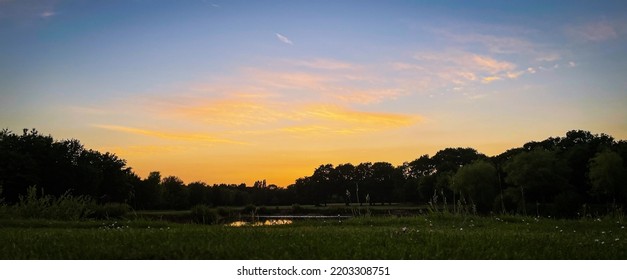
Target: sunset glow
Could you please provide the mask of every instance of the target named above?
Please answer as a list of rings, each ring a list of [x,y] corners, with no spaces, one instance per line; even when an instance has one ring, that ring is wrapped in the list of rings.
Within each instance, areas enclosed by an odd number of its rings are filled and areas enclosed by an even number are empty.
[[[396,165],[448,147],[471,147],[491,156],[529,141],[564,135],[567,130],[582,129],[627,140],[627,4],[623,1],[532,1],[495,3],[488,1],[255,1],[0,1],[0,126],[17,132],[30,127],[57,138],[77,138],[88,148],[116,153],[142,178],[154,170],[192,182],[249,184],[265,179],[271,184],[286,186],[323,164],[332,164],[386,161]]]

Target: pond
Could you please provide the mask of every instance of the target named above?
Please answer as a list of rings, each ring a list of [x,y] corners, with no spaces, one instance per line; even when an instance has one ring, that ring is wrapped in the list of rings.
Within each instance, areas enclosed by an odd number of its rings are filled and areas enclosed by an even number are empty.
[[[264,226],[287,225],[292,224],[294,220],[303,219],[336,219],[340,220],[350,218],[353,216],[343,216],[339,215],[335,216],[311,215],[283,215],[279,216],[258,216],[250,217],[247,219],[242,219],[231,222],[225,225],[233,227],[252,226]]]

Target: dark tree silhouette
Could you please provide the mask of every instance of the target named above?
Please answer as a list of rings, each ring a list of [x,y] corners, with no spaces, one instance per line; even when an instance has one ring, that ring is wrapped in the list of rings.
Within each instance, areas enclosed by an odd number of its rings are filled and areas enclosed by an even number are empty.
[[[285,189],[259,179],[251,188],[243,184],[215,184],[210,186],[202,182],[194,182],[187,185],[175,175],[163,178],[159,172],[151,172],[144,180],[133,173],[124,160],[114,154],[87,149],[76,139],[56,140],[35,130],[25,130],[19,135],[4,128],[0,133],[0,200],[13,205],[32,185],[47,195],[57,196],[67,193],[90,196],[99,203],[116,202],[127,203],[136,209],[187,209],[196,205],[226,206],[311,204],[316,205],[347,202],[379,204],[397,202],[426,203],[437,195],[441,202],[448,201],[451,206],[461,199],[469,201],[481,212],[498,211],[525,213],[529,205],[535,206],[536,214],[545,213],[562,216],[573,216],[585,204],[599,212],[610,202],[616,210],[627,203],[627,142],[623,140],[616,142],[612,136],[580,130],[568,131],[564,137],[550,137],[541,141],[533,141],[490,158],[471,148],[447,148],[439,151],[432,157],[424,155],[398,166],[385,162],[334,165],[322,164],[310,175],[298,179]]]

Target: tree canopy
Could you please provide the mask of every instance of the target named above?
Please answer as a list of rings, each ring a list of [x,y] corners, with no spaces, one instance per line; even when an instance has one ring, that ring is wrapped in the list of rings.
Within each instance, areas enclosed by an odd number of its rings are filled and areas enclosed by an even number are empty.
[[[127,203],[137,209],[186,209],[199,204],[216,206],[227,205],[290,205],[295,203],[321,205],[336,203],[378,205],[392,203],[420,203],[435,202],[455,205],[461,202],[470,203],[480,212],[501,211],[524,213],[532,209],[537,213],[546,212],[564,216],[573,215],[583,204],[596,205],[611,203],[617,207],[627,202],[627,141],[615,141],[612,136],[579,130],[568,131],[564,137],[551,137],[538,142],[533,141],[491,157],[486,156],[471,148],[445,148],[432,156],[423,155],[397,166],[387,162],[342,163],[337,165],[327,163],[319,165],[310,175],[299,178],[291,185],[283,188],[259,179],[252,187],[244,184],[220,184],[208,185],[203,182],[186,183],[176,176],[163,177],[156,170],[143,179],[134,173],[124,160],[114,154],[87,149],[77,140],[57,140],[33,130],[24,130],[21,135],[5,130],[0,131],[0,173],[1,199],[7,203],[16,203],[29,187],[34,186],[49,195],[58,196],[68,192],[78,195],[87,195],[102,203],[111,202]]]

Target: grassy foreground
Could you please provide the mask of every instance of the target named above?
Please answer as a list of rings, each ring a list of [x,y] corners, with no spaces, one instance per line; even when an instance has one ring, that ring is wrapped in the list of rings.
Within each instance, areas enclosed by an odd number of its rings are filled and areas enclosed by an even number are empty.
[[[624,222],[610,218],[591,220],[557,220],[522,217],[471,217],[426,215],[408,218],[385,217],[319,221],[297,221],[290,225],[250,227],[231,227],[223,225],[206,225],[180,224],[152,221],[114,221],[60,222],[41,220],[5,220],[0,222],[0,259],[7,259],[627,259],[627,232]]]

